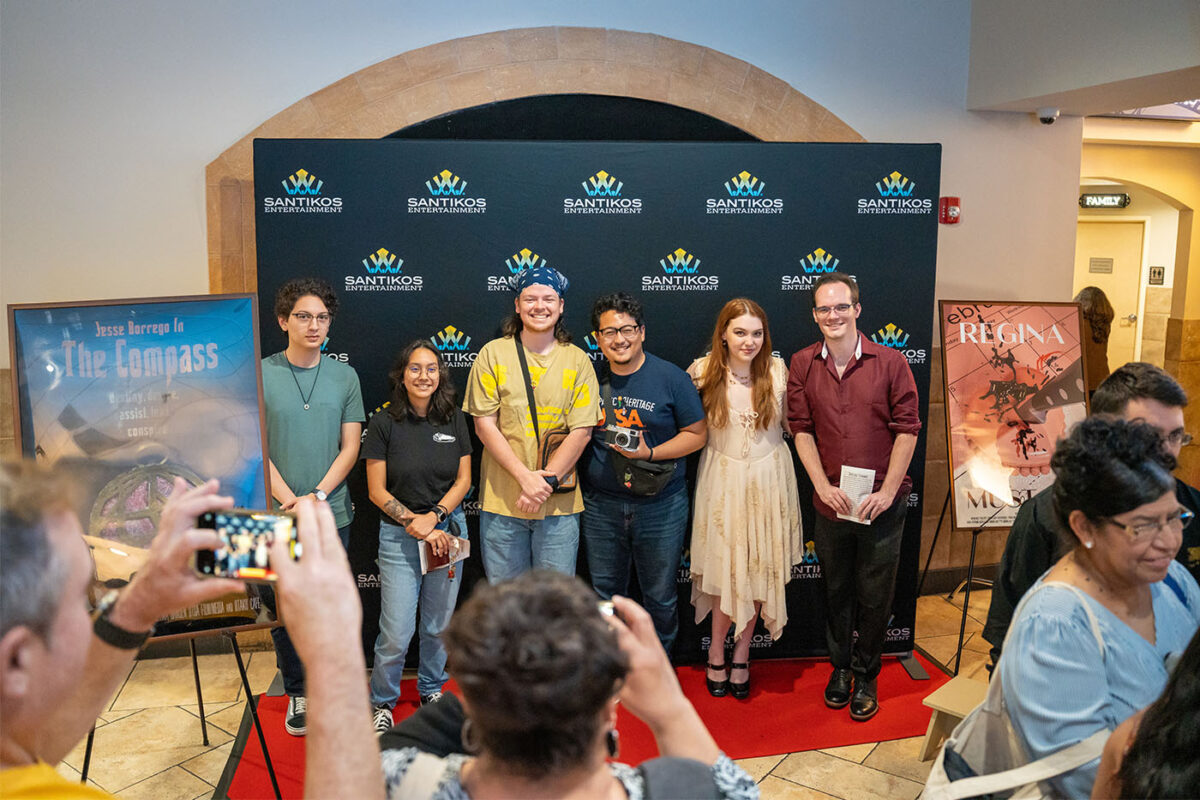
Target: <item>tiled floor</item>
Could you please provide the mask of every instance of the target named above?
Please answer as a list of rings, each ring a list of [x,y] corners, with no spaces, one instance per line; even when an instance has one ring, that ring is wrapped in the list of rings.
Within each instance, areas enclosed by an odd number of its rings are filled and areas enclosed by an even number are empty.
[[[189,657],[139,661],[97,725],[89,782],[120,797],[150,800],[190,800],[211,797],[221,776],[241,720],[245,701],[233,654],[200,656],[200,670],[210,745],[203,747],[192,673]],[[922,737],[742,760],[741,764],[759,781],[763,800],[810,800],[816,798],[911,800],[919,795],[931,763],[916,760]],[[961,611],[961,598],[955,606],[940,595],[919,598],[917,612],[918,646],[935,661],[953,664]],[[961,673],[986,681],[986,644],[979,637],[991,592],[977,591],[971,595]],[[243,653],[252,690],[259,694],[267,689],[275,674],[274,654],[270,652]],[[85,750],[82,743],[57,767],[61,773],[77,781]]]

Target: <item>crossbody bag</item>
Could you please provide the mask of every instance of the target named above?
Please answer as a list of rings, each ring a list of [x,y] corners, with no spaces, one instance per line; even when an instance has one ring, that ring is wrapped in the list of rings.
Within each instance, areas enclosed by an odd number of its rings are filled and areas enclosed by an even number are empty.
[[[546,432],[544,440],[539,431],[538,412],[523,346],[518,336],[513,336],[522,372],[529,405],[529,412],[538,446],[538,469],[546,469],[552,455],[562,444],[570,433],[569,428],[561,428]],[[577,474],[573,466],[568,473],[559,477],[557,485],[553,489],[553,493],[571,493],[577,488]]]

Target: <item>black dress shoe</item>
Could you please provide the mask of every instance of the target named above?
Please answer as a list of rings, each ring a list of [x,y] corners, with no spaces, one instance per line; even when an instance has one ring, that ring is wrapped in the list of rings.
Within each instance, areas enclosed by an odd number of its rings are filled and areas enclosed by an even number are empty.
[[[729,690],[730,683],[727,677],[719,681],[711,679],[706,675],[706,684],[708,692],[714,697],[725,697]],[[717,665],[707,664],[707,668],[710,670],[724,673],[726,669],[725,664]]]
[[[733,697],[737,699],[746,699],[750,693],[750,684],[749,675],[747,675],[747,680],[742,683],[729,682],[729,690]],[[730,662],[731,669],[745,669],[748,673],[749,667],[748,662]]]
[[[850,702],[850,717],[857,721],[865,721],[871,719],[877,712],[879,708],[877,697],[877,689],[874,681],[868,682],[856,681],[855,690]]]
[[[839,669],[835,668],[824,692],[824,702],[829,708],[838,709],[845,707],[851,701],[852,674],[849,669]]]

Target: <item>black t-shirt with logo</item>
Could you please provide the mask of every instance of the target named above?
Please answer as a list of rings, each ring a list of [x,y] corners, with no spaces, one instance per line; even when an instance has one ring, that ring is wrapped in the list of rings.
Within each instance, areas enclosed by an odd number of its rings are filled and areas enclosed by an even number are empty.
[[[361,450],[364,459],[381,459],[387,462],[387,490],[403,504],[414,511],[426,511],[438,503],[457,477],[460,458],[473,452],[465,415],[460,409],[455,409],[450,421],[443,425],[432,424],[427,418],[409,419],[398,421],[386,410],[376,413],[370,420]]]

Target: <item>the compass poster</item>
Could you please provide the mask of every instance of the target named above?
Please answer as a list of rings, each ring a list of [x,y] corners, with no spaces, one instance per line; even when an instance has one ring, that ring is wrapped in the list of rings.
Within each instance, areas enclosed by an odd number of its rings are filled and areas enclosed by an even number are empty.
[[[953,520],[956,529],[1011,526],[1019,504],[1054,482],[1049,463],[1056,443],[1074,423],[1087,416],[1087,398],[1079,309],[1076,303],[1002,303],[979,301],[939,301]]]
[[[257,307],[254,294],[9,306],[18,443],[24,456],[50,462],[75,461],[82,486],[79,514],[96,561],[99,582],[112,586],[126,582],[139,566],[155,534],[159,514],[178,476],[193,486],[215,477],[239,507],[264,508],[267,502],[263,426],[261,417]],[[230,598],[183,613],[174,632],[189,629],[188,620],[254,621],[257,597]]]

